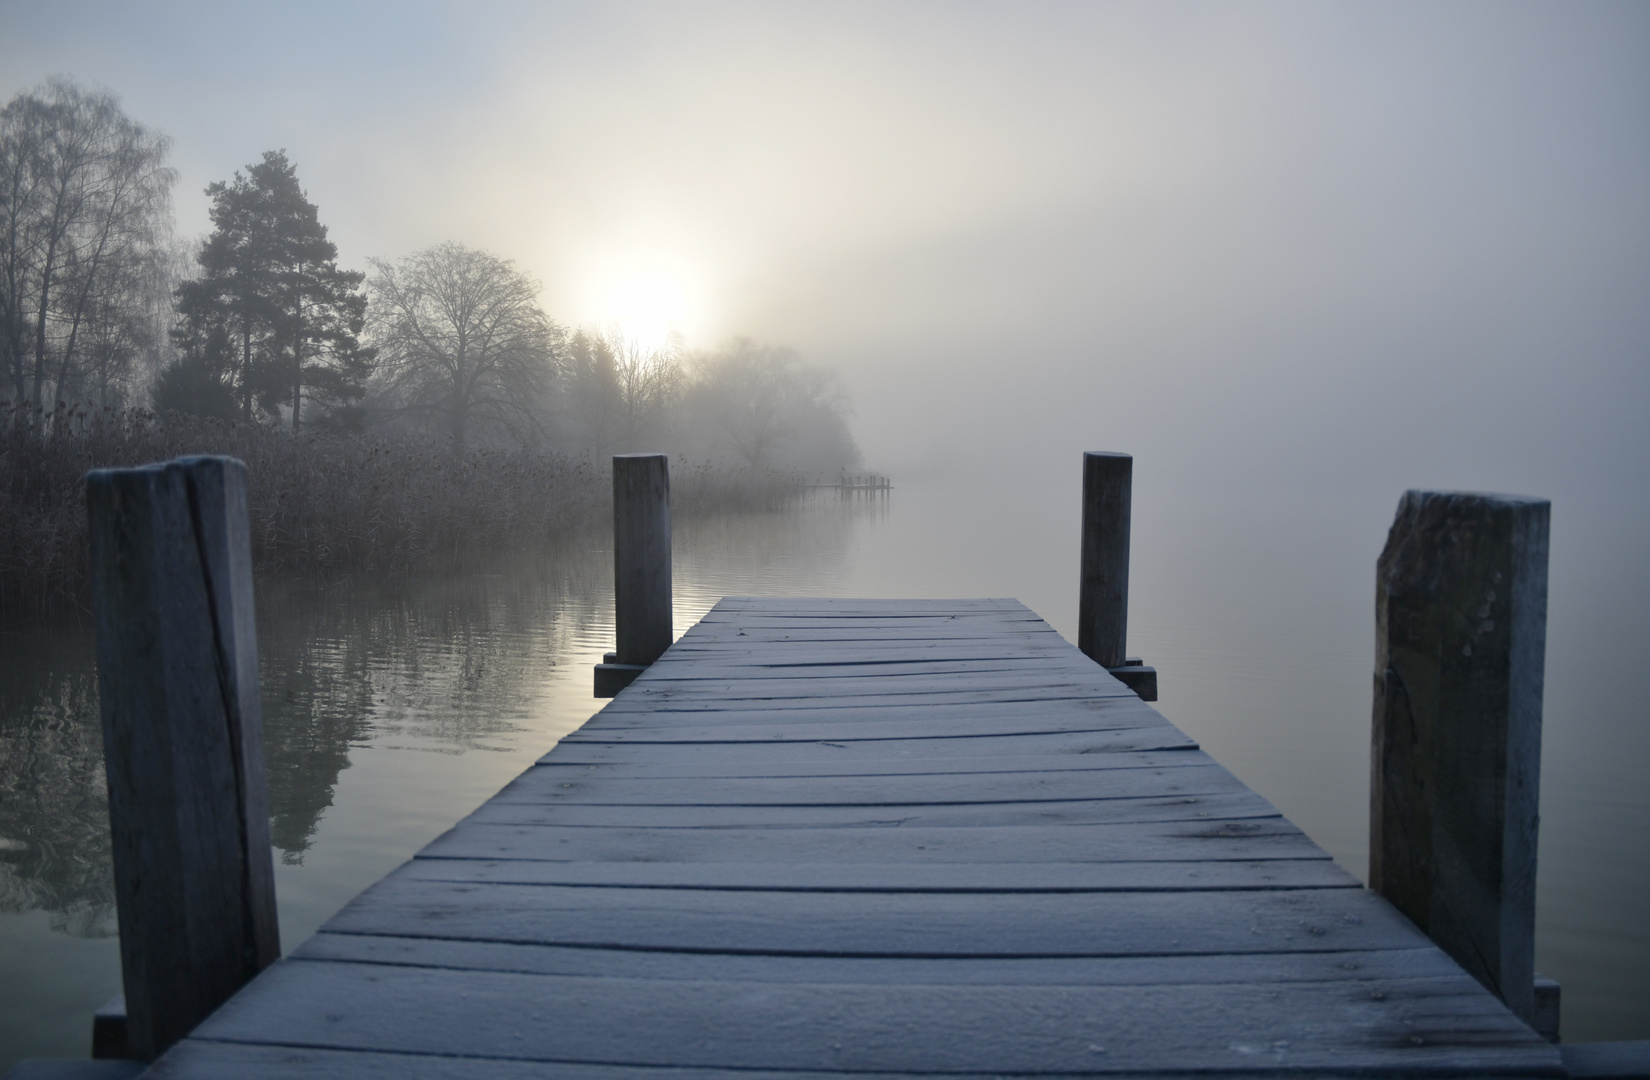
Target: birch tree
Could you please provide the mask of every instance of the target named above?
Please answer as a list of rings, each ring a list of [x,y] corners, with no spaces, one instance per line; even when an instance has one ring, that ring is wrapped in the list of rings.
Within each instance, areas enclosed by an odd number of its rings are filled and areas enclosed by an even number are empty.
[[[107,398],[136,354],[159,333],[146,292],[165,287],[164,271],[171,224],[170,195],[177,174],[165,165],[170,140],[126,116],[114,94],[55,78],[36,90],[15,96],[0,112],[0,364],[10,398],[41,408],[50,397],[67,398],[90,391]]]

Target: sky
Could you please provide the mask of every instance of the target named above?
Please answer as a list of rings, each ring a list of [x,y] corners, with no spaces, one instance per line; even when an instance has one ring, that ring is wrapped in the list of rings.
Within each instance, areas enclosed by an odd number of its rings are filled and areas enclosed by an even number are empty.
[[[1250,484],[1359,493],[1390,506],[1406,485],[1588,492],[1650,502],[1650,6],[1642,3],[410,3],[0,3],[0,92],[10,96],[59,73],[114,89],[130,114],[173,138],[180,233],[207,231],[205,185],[284,147],[350,267],[451,239],[509,257],[543,283],[543,307],[567,326],[628,314],[670,322],[697,348],[740,334],[789,345],[843,374],[869,464],[903,475],[1019,476],[1073,465],[1080,449],[1128,449],[1178,491],[1222,499]]]

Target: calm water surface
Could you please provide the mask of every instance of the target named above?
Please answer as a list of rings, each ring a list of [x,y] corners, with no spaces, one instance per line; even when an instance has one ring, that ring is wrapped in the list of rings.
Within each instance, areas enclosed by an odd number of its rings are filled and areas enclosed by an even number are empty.
[[[258,594],[262,685],[282,941],[289,951],[346,902],[496,791],[595,711],[590,668],[612,644],[610,555],[599,535],[550,553],[527,553],[454,574],[393,582],[358,580],[319,588],[265,583]],[[1180,503],[1137,490],[1130,646],[1161,670],[1161,710],[1358,874],[1364,874],[1374,565],[1393,506]],[[1538,967],[1563,982],[1566,1039],[1650,1038],[1650,739],[1642,663],[1650,640],[1632,593],[1589,571],[1603,555],[1586,538],[1611,531],[1566,525],[1562,503],[1555,510],[1544,768]],[[83,628],[29,626],[0,635],[0,1072],[20,1056],[85,1056],[91,1011],[120,990],[91,639]],[[794,510],[677,523],[675,568],[678,633],[724,595],[1017,596],[1074,639],[1078,513],[1070,490],[960,483],[905,484],[881,500],[818,495]]]

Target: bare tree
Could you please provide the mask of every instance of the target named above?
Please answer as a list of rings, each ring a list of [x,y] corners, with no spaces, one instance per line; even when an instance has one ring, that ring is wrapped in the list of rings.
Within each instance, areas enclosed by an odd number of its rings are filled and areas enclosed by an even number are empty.
[[[662,342],[649,341],[629,332],[620,324],[612,324],[602,338],[613,357],[619,410],[618,437],[625,450],[644,450],[646,440],[664,438],[671,412],[678,400],[683,382],[682,361],[683,347],[680,335],[671,330]]]
[[[526,440],[541,433],[545,404],[553,378],[562,334],[537,306],[538,283],[514,268],[513,262],[451,242],[415,254],[395,264],[373,259],[374,276],[370,279],[369,336],[379,348],[380,386],[394,410],[405,416],[426,418],[462,449],[477,435]]]
[[[718,428],[735,456],[751,467],[771,466],[782,451],[790,450],[791,464],[805,464],[816,469],[851,465],[859,454],[846,428],[847,398],[831,372],[806,365],[792,348],[760,344],[748,338],[735,338],[717,352],[698,360],[687,406],[698,426]]]
[[[124,115],[114,94],[55,78],[36,91],[18,95],[0,111],[0,356],[12,398],[41,407],[49,391],[62,398],[91,387],[107,394],[134,357],[158,331],[139,317],[156,309],[147,294],[157,287],[157,274],[164,268],[170,229],[170,192],[177,175],[164,165],[170,141]]]

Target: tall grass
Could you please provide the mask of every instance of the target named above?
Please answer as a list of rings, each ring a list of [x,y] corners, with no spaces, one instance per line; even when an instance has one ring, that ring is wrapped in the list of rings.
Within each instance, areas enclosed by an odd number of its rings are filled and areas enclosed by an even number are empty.
[[[61,405],[50,415],[23,408],[0,408],[0,618],[57,608],[86,608],[89,596],[84,475],[89,469],[144,464],[188,454],[227,454],[248,465],[253,562],[264,573],[327,573],[438,568],[486,550],[535,544],[605,522],[610,504],[610,482],[587,463],[557,452],[524,449],[455,451],[448,445],[424,440],[319,434],[296,437],[258,425],[230,424],[189,416]],[[680,513],[775,507],[802,492],[802,478],[791,473],[678,465],[673,502]]]

